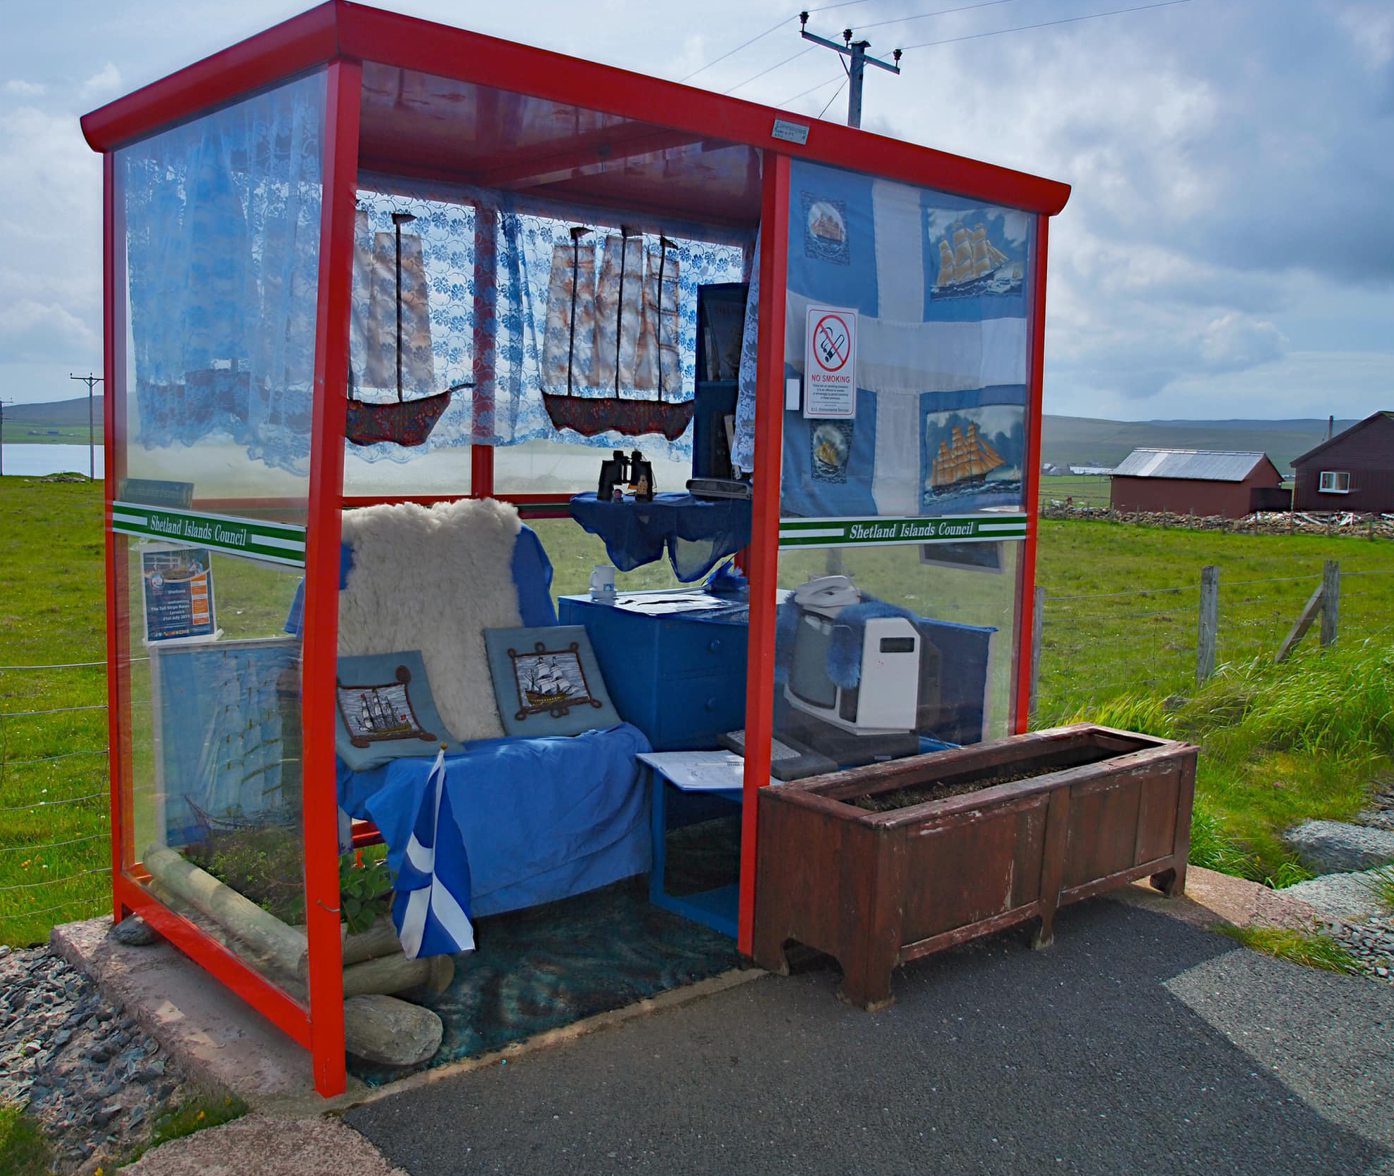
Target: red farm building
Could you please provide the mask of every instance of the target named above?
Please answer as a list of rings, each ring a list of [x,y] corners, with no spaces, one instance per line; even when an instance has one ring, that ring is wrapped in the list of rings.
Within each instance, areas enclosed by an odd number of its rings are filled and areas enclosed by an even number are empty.
[[[1282,510],[1289,506],[1278,469],[1264,453],[1137,448],[1112,473],[1111,506],[1115,511],[1150,511],[1202,516],[1242,517],[1257,510]]]
[[[1338,435],[1327,440],[1293,460],[1296,477],[1292,508],[1307,511],[1394,512],[1394,411],[1377,412]]]

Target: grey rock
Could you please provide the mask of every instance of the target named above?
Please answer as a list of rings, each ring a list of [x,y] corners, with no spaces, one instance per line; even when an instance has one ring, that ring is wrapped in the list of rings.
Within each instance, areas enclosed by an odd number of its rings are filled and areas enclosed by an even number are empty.
[[[7,958],[12,952],[12,948],[7,945],[0,945],[0,959]]]
[[[1394,830],[1378,829],[1336,821],[1308,821],[1283,833],[1283,839],[1306,867],[1319,874],[1326,874],[1366,870],[1394,861]]]
[[[1325,918],[1360,922],[1379,913],[1382,906],[1375,890],[1374,874],[1371,870],[1343,873],[1332,873],[1285,888],[1282,892],[1307,904]]]

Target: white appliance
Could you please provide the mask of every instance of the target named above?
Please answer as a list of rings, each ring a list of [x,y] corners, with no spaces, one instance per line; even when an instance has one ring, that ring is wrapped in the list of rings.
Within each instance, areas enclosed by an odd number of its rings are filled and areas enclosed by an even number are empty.
[[[862,600],[849,576],[831,575],[812,579],[792,594],[799,613],[784,696],[791,706],[853,734],[887,734],[913,731],[916,727],[920,677],[921,635],[913,623],[905,617],[876,617],[865,620],[861,639],[859,684],[852,688],[841,688],[828,676],[828,652],[841,610]]]

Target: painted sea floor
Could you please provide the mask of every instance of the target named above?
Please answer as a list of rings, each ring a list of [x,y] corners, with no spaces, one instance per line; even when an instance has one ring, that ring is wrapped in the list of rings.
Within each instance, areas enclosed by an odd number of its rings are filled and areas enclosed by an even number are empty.
[[[441,1048],[430,1061],[412,1069],[382,1067],[350,1057],[349,1072],[371,1086],[379,1086],[415,1072],[468,1059],[719,974],[741,965],[734,941],[702,925],[664,911],[648,902],[648,876],[639,876],[599,890],[541,906],[475,921],[477,950],[457,958],[456,977],[446,992],[418,1000],[441,1015],[445,1032]],[[739,868],[739,819],[723,818],[669,832],[668,889],[674,893],[687,893],[734,882]]]

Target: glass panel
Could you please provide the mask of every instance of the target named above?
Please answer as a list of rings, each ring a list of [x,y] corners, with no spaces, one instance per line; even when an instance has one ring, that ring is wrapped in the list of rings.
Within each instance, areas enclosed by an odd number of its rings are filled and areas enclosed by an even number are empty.
[[[715,243],[697,226],[664,222],[617,225],[614,212],[523,198],[507,192],[368,176],[359,192],[352,358],[355,397],[388,407],[401,400],[408,406],[439,396],[442,411],[419,444],[348,444],[345,479],[347,493],[462,492],[468,487],[468,460],[442,461],[441,454],[481,443],[521,449],[496,463],[500,492],[582,491],[596,482],[594,455],[582,475],[554,487],[559,467],[535,454],[560,443],[573,453],[608,448],[642,449],[665,489],[682,489],[691,470],[691,401],[695,382],[697,287],[741,280],[745,261],[740,233]],[[410,464],[411,475],[385,467]]]
[[[1024,469],[1027,456],[1027,386],[1033,219],[1022,212],[798,161],[791,167],[791,190],[777,663],[775,689],[775,775],[790,778],[1007,735],[1012,728],[1013,683],[1020,597],[1021,540],[1025,537]]]
[[[136,879],[299,1000],[304,998],[293,947],[296,938],[276,927],[304,925],[300,726],[300,638],[286,623],[303,574],[321,213],[321,159],[326,86],[321,72],[126,147],[116,155],[117,202],[125,217],[127,395],[116,465],[127,474],[114,489],[113,526],[118,531],[130,606],[124,641],[131,681],[130,841]],[[203,870],[251,901],[223,905],[213,917]]]

